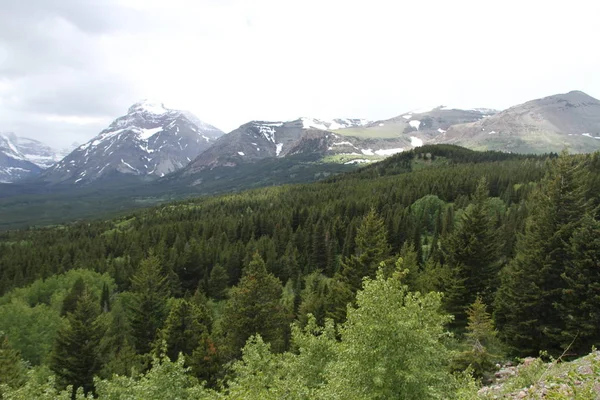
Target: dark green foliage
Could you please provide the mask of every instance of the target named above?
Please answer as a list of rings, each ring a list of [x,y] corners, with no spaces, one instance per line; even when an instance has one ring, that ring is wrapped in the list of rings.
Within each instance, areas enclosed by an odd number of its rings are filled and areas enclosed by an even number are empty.
[[[387,241],[387,234],[383,219],[377,215],[374,209],[371,209],[367,215],[363,218],[362,222],[357,231],[355,242],[355,254],[345,259],[342,263],[342,267],[341,274],[344,282],[348,284],[353,292],[358,291],[362,286],[362,281],[363,277],[374,277],[377,270],[381,262],[388,261],[391,249]]]
[[[69,293],[64,298],[61,310],[61,316],[67,315],[67,313],[75,311],[79,299],[86,289],[86,286],[83,279],[80,276],[75,282]]]
[[[156,342],[156,353],[160,354],[163,349],[163,344],[166,348],[166,354],[172,361],[176,361],[180,352],[189,357],[199,345],[203,337],[209,334],[212,321],[209,311],[204,304],[199,304],[183,299],[176,299],[172,305],[171,310],[164,324],[158,335]]]
[[[69,385],[73,386],[72,395],[73,399],[78,388],[83,388],[85,393],[93,392],[94,387],[93,378],[102,368],[101,357],[99,353],[102,330],[96,319],[100,314],[100,309],[97,298],[94,298],[88,290],[85,288],[78,300],[75,310],[67,315],[67,323],[58,333],[50,363],[50,368],[56,374],[58,388],[64,388]]]
[[[138,270],[132,279],[131,288],[134,295],[129,312],[131,325],[135,348],[138,354],[144,354],[149,352],[156,337],[157,332],[163,325],[166,315],[166,302],[170,292],[168,284],[167,277],[163,274],[161,265],[157,256],[152,255],[141,262]]]
[[[228,303],[224,311],[223,319],[221,323],[230,355],[238,356],[240,350],[250,336],[258,333],[277,351],[284,351],[284,334],[288,328],[289,318],[285,313],[281,302],[282,290],[281,282],[266,270],[266,266],[260,255],[255,254],[252,260],[244,269],[242,278],[238,284],[230,290]]]
[[[597,346],[600,340],[600,222],[588,213],[582,218],[581,225],[574,231],[570,241],[568,250],[569,258],[565,264],[561,277],[564,283],[561,300],[556,306],[561,317],[565,324],[562,334],[564,342],[577,338],[571,347],[571,351],[581,354],[587,353],[592,346]]]
[[[226,270],[219,263],[213,267],[211,271],[210,276],[208,283],[208,292],[209,296],[217,300],[221,300],[225,298],[228,285],[229,277]]]
[[[500,265],[499,257],[501,245],[488,204],[488,196],[487,181],[483,177],[479,182],[473,197],[473,203],[466,209],[453,233],[449,235],[443,246],[445,263],[454,273],[454,282],[448,289],[446,304],[448,311],[455,315],[454,325],[460,328],[465,326],[466,320],[465,310],[475,299],[479,295],[486,301],[491,302],[497,286],[497,276]]]
[[[13,349],[10,345],[7,337],[4,333],[0,332],[0,385],[5,384],[13,388],[18,387],[25,383],[26,375],[26,370],[25,365],[20,356],[19,352]],[[0,390],[0,399],[2,398],[2,394]]]
[[[102,289],[102,293],[100,301],[100,305],[103,312],[110,312],[111,308],[110,299],[110,294],[108,286],[105,282]]]
[[[495,319],[501,338],[514,347],[519,353],[531,355],[543,349],[559,353],[575,338],[576,332],[568,332],[565,325],[567,320],[562,318],[556,307],[565,297],[566,282],[563,276],[565,269],[571,262],[572,251],[569,244],[580,223],[586,207],[583,190],[587,176],[581,157],[573,158],[564,154],[554,162],[551,170],[537,190],[532,195],[528,205],[530,212],[523,235],[518,238],[515,257],[502,272],[502,283],[495,302]],[[594,285],[596,282],[589,282],[585,285]]]

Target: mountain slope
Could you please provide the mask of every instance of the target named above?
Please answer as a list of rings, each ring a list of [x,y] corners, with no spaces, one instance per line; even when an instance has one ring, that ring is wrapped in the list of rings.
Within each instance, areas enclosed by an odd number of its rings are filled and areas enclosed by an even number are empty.
[[[29,160],[18,147],[14,135],[0,135],[0,183],[10,183],[37,175],[41,172],[41,168]]]
[[[404,138],[411,142],[413,147],[426,142],[442,134],[453,125],[458,124],[478,121],[495,114],[496,110],[482,108],[465,110],[443,106],[433,108],[419,109],[407,112],[386,120],[382,120],[374,122],[362,127],[356,127],[347,129],[335,130],[335,132],[344,135],[366,138]]]
[[[216,128],[199,120],[189,112],[169,109],[160,104],[143,101],[130,106],[127,114],[116,119],[112,124],[93,139],[77,148],[60,162],[41,175],[45,182],[67,184],[84,184],[96,181],[101,178],[130,175],[153,179],[182,168],[212,144],[223,132]]]
[[[358,129],[370,123],[366,120],[356,119],[337,119],[329,121],[307,118],[301,118],[296,120],[272,122],[264,121],[252,121],[223,136],[209,149],[201,154],[184,169],[183,176],[187,176],[218,167],[233,167],[270,158],[274,159],[302,155],[312,159],[317,156],[315,162],[336,163],[352,163],[369,162],[399,152],[411,146],[411,139],[407,137],[372,138],[343,136],[332,131],[338,129]]]
[[[510,108],[488,118],[475,122],[453,126],[435,139],[436,143],[453,143],[480,150],[484,149],[520,152],[542,153],[547,152],[559,152],[566,147],[572,152],[588,152],[600,149],[600,101],[580,91],[573,91],[568,93],[555,95],[531,101]]]

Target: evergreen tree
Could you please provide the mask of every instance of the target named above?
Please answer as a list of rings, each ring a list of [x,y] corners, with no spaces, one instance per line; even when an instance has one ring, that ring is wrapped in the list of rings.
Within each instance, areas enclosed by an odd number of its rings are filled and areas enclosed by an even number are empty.
[[[468,322],[465,335],[469,349],[463,352],[459,353],[453,362],[453,366],[459,371],[464,371],[467,367],[471,367],[475,377],[480,378],[493,371],[495,365],[495,361],[500,358],[500,355],[494,353],[499,349],[500,345],[496,337],[497,333],[494,327],[491,315],[487,312],[486,307],[479,295],[473,304],[471,304],[467,310]]]
[[[559,353],[565,342],[564,335],[565,323],[556,307],[564,298],[565,281],[562,276],[570,259],[569,241],[581,217],[585,212],[584,196],[582,190],[584,186],[582,171],[583,164],[563,153],[553,164],[549,172],[536,191],[532,193],[528,206],[530,213],[527,219],[524,234],[519,236],[515,257],[502,272],[502,282],[496,297],[494,317],[502,339],[520,353],[527,355],[535,354],[542,349]]]
[[[387,233],[383,219],[379,217],[374,209],[371,209],[367,215],[363,218],[362,222],[357,231],[356,238],[355,254],[345,259],[342,263],[342,275],[345,282],[349,285],[352,292],[356,293],[362,286],[362,281],[363,277],[374,277],[380,263],[389,260],[391,250],[387,240]]]
[[[82,388],[85,394],[93,392],[94,388],[93,377],[101,370],[100,342],[102,335],[101,328],[97,321],[100,311],[97,298],[93,298],[90,292],[85,288],[79,299],[75,310],[67,315],[67,324],[59,331],[55,340],[54,349],[51,357],[50,368],[56,375],[58,387],[63,388],[72,384],[72,398],[74,398],[78,388]]]
[[[158,257],[152,255],[141,262],[137,272],[132,278],[131,284],[134,295],[130,309],[130,322],[134,341],[134,345],[138,354],[144,354],[149,352],[157,334],[157,330],[162,327],[166,314],[166,301],[169,296],[169,288],[167,279],[164,275]]]
[[[237,356],[248,338],[252,335],[258,333],[278,351],[282,351],[284,346],[283,338],[288,323],[281,300],[282,292],[282,286],[280,281],[266,270],[265,263],[257,252],[256,252],[251,262],[244,268],[243,276],[238,285],[230,290],[228,303],[225,308],[221,324],[230,355]]]
[[[61,312],[61,316],[67,315],[67,313],[72,312],[76,309],[77,305],[79,299],[86,289],[85,283],[82,277],[79,277],[75,282],[69,292],[65,297],[62,304]]]
[[[209,333],[212,320],[209,310],[205,307],[183,299],[176,299],[162,329],[158,335],[155,350],[159,354],[164,343],[166,347],[166,355],[173,361],[177,360],[179,353],[190,356],[200,343],[202,336]]]
[[[111,308],[110,301],[110,295],[108,286],[105,281],[103,285],[101,299],[100,303],[102,311],[105,313],[110,312]]]
[[[488,196],[487,181],[482,177],[477,186],[473,199],[473,203],[466,210],[457,226],[444,244],[446,265],[455,272],[454,284],[445,300],[448,311],[455,315],[454,327],[464,328],[466,321],[465,309],[480,295],[484,301],[492,301],[496,286],[496,278],[500,264],[499,258],[501,245],[486,203]]]
[[[586,353],[600,342],[600,222],[588,213],[582,218],[581,225],[574,233],[569,244],[569,259],[564,265],[564,270],[561,276],[565,285],[562,294],[561,301],[556,304],[557,309],[565,324],[562,334],[564,347],[572,342],[574,337],[577,337],[570,350],[572,352]]]
[[[328,278],[319,272],[314,272],[304,277],[304,287],[301,292],[301,302],[298,311],[298,319],[303,327],[308,321],[308,315],[311,314],[316,320],[319,325],[325,324],[326,302],[327,297],[330,290],[329,286],[332,278]]]
[[[26,370],[25,365],[20,356],[19,352],[13,349],[10,345],[7,337],[4,333],[0,331],[0,385],[5,384],[13,388],[21,386],[26,381]],[[2,395],[0,391],[0,399]]]
[[[208,292],[209,296],[216,300],[221,300],[225,298],[226,294],[229,277],[225,268],[220,265],[222,264],[216,264],[212,269],[210,275],[208,286]]]

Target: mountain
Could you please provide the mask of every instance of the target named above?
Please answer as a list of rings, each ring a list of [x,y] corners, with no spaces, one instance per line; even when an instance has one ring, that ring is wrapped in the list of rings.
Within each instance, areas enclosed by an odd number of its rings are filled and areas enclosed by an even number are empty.
[[[392,118],[378,121],[359,127],[354,127],[333,131],[344,135],[365,138],[403,138],[410,143],[409,147],[419,146],[444,133],[453,125],[479,121],[495,114],[499,111],[485,108],[463,109],[442,106],[418,109],[404,113]]]
[[[33,139],[19,137],[13,135],[15,143],[17,147],[27,160],[35,164],[42,169],[47,169],[65,157],[73,149],[65,149],[57,150],[43,143]]]
[[[11,183],[16,181],[34,176],[40,173],[42,169],[38,166],[26,158],[17,145],[14,135],[6,135],[0,134],[0,182],[5,183]]]
[[[17,136],[13,133],[7,133],[5,134],[0,134],[0,182],[7,183],[11,183],[38,175],[41,171],[50,167],[65,156],[62,152],[54,149],[47,145],[36,140]]]
[[[486,149],[525,153],[559,152],[565,148],[572,152],[588,152],[600,149],[600,101],[580,91],[572,91],[565,94],[559,94],[527,102],[510,108],[487,118],[474,122],[452,126],[444,133],[435,139],[435,143],[452,143],[479,150]]]
[[[183,177],[219,167],[233,167],[266,159],[277,159],[301,155],[326,163],[356,163],[369,161],[402,151],[411,142],[400,138],[369,138],[347,137],[334,132],[334,129],[348,129],[368,125],[369,121],[357,119],[338,119],[327,121],[309,118],[302,118],[292,121],[252,121],[223,136],[216,141],[213,146],[201,154],[183,170]]]
[[[55,184],[86,184],[108,176],[133,176],[147,178],[160,177],[182,168],[210,146],[223,132],[211,125],[202,122],[190,112],[165,108],[163,104],[144,100],[131,106],[126,115],[119,117],[93,139],[77,148],[61,161],[45,172],[41,176],[44,181]]]

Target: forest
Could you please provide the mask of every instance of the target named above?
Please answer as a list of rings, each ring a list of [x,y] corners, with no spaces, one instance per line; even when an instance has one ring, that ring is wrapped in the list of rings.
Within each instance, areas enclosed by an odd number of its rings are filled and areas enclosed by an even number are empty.
[[[399,399],[478,398],[477,389],[490,378],[497,363],[525,356],[576,357],[588,354],[600,339],[600,154],[535,156],[493,152],[477,152],[450,145],[423,146],[369,166],[316,183],[279,186],[165,204],[120,217],[0,233],[0,399],[100,398],[105,399]]]

